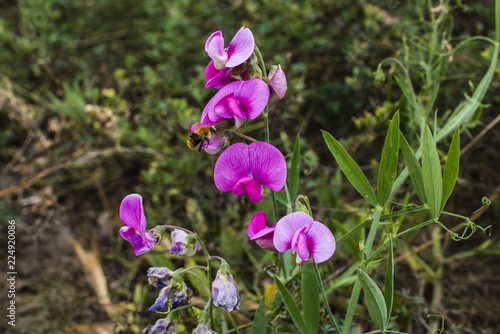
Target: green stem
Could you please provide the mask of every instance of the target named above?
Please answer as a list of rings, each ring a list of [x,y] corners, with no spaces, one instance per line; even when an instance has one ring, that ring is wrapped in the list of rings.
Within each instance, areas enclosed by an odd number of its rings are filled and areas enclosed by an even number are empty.
[[[209,302],[209,309],[210,325],[212,329],[214,325],[215,324],[213,314],[213,308],[212,287],[211,265],[210,261],[211,257],[206,247],[200,237],[196,234],[194,234],[194,235],[200,244],[205,255],[207,260],[207,264],[206,268],[207,272],[207,276],[209,284],[209,295],[210,293]]]
[[[370,255],[372,248],[373,244],[381,217],[382,209],[381,207],[377,206],[374,214],[371,227],[366,242],[364,252],[367,257]]]
[[[328,301],[327,297],[322,280],[320,274],[319,269],[317,264],[315,263],[314,268],[315,266],[315,271],[319,287],[324,301],[325,307],[330,318],[335,328],[337,333],[340,333],[340,328],[336,320],[331,311]]]

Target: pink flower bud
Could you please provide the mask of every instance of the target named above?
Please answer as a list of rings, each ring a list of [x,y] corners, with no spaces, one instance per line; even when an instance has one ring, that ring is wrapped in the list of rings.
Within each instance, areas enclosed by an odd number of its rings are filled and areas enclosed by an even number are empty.
[[[281,65],[272,65],[270,71],[268,78],[269,76],[269,84],[277,96],[281,99],[283,98],[287,90],[287,84],[286,77],[284,73],[281,68]]]

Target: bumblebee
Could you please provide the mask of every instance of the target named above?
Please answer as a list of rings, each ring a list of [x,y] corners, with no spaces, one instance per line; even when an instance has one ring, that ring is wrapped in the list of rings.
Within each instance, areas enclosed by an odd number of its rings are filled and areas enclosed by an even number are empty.
[[[212,136],[216,133],[216,129],[214,126],[202,125],[201,125],[191,134],[187,141],[187,146],[192,150],[199,146],[199,152],[201,152],[202,147],[205,142],[209,143]]]

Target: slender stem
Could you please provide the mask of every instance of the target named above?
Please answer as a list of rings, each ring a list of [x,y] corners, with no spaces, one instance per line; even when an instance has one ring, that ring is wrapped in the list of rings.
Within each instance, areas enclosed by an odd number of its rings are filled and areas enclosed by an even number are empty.
[[[178,229],[183,231],[196,237],[199,239],[195,233],[189,230],[182,227],[170,225],[160,225],[162,226],[169,229]],[[200,243],[201,245],[201,242]]]
[[[381,207],[377,206],[374,214],[371,227],[366,242],[364,252],[367,257],[370,255],[378,227],[382,211]]]
[[[194,235],[200,244],[205,255],[207,259],[207,266],[206,266],[208,282],[209,282],[209,295],[210,293],[209,302],[209,308],[210,326],[213,327],[215,323],[214,321],[213,312],[212,288],[212,280],[211,269],[211,265],[210,261],[211,257],[205,245],[200,237],[196,234],[194,234]]]
[[[223,258],[219,256],[213,256],[215,255],[209,257],[211,258],[208,259],[216,259],[220,261],[222,263],[220,264],[227,263],[227,261]]]
[[[206,271],[207,267],[206,266],[198,265],[194,266],[191,267],[187,268],[186,268],[180,271],[179,273],[189,272],[190,270],[198,268],[203,269],[205,269]]]
[[[263,75],[263,80],[267,82],[267,73],[264,61],[261,53],[256,44],[254,49],[258,57],[260,65]]]
[[[328,301],[327,297],[322,280],[320,274],[319,269],[317,264],[315,263],[314,268],[315,266],[315,271],[319,287],[324,301],[325,307],[330,318],[335,328],[337,333],[340,333],[340,328],[336,320],[331,311]]]
[[[225,311],[227,314],[232,324],[234,329],[235,329],[236,333],[240,334],[240,332],[237,325],[234,320],[230,312],[226,310]]]

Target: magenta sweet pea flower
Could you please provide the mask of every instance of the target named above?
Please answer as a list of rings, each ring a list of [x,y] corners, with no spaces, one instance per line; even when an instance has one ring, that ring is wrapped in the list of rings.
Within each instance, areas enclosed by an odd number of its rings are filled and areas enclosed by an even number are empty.
[[[250,29],[241,27],[229,44],[227,48],[224,48],[224,41],[221,31],[214,32],[207,40],[205,46],[205,50],[209,56],[214,62],[214,67],[219,70],[234,67],[240,65],[250,57],[254,49],[255,45],[253,34],[251,33]]]
[[[208,141],[209,142],[205,141],[201,143],[201,148],[203,148],[207,153],[211,154],[215,154],[220,151],[224,144],[226,143],[227,139],[226,137],[217,135],[217,133],[216,133],[212,135],[211,136]],[[191,126],[190,133],[193,134],[199,127],[203,125],[203,124],[196,122]]]
[[[257,79],[245,81],[236,81],[228,84],[221,88],[211,100],[207,104],[202,113],[201,120],[201,124],[212,125],[224,119],[234,118],[236,127],[240,126],[242,122],[248,119],[252,120],[258,117],[264,110],[269,100],[270,91],[268,86],[263,80]]]
[[[220,89],[231,82],[236,80],[232,75],[230,68],[225,68],[221,70],[216,70],[213,59],[206,68],[205,74],[207,82],[204,88],[213,88]]]
[[[147,233],[145,232],[147,223],[145,217],[142,199],[142,196],[138,194],[130,194],[124,198],[120,206],[120,220],[126,225],[120,229],[119,234],[122,238],[134,244],[134,253],[138,256],[147,252],[154,248],[158,238],[152,237],[153,230]]]
[[[275,66],[277,65],[272,65],[271,68],[269,75],[269,84],[277,96],[281,99],[283,98],[287,90],[287,84],[286,77],[282,69],[281,70],[281,65]]]
[[[286,163],[283,155],[276,147],[264,142],[254,142],[249,145],[242,143],[237,143],[230,146],[220,155],[216,163],[214,171],[214,179],[216,187],[221,191],[228,191],[232,190],[235,196],[239,196],[245,193],[252,202],[257,203],[262,199],[264,189],[264,185],[276,192],[281,190],[285,185],[287,173]]]
[[[253,217],[249,225],[247,230],[247,234],[251,240],[256,241],[258,245],[262,248],[270,251],[274,251],[276,250],[273,243],[274,232],[277,222],[270,227],[267,226],[266,222],[267,216],[264,211],[258,211]]]
[[[277,224],[275,228],[273,241],[276,250],[282,253],[290,249],[296,254],[297,263],[308,260],[311,255],[314,262],[319,263],[326,261],[334,254],[336,246],[335,238],[329,228],[319,222],[314,221],[311,216],[303,212],[294,212],[282,218]]]

